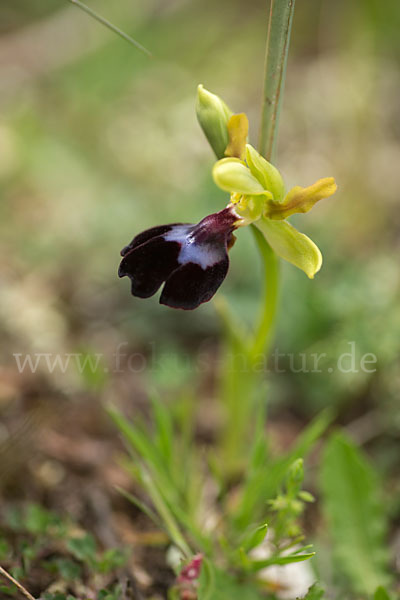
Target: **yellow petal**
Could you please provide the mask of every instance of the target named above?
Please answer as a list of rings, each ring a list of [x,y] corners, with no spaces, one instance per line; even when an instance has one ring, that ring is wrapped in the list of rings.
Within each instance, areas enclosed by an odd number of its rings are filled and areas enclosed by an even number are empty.
[[[313,207],[315,203],[334,194],[337,190],[337,186],[333,177],[327,177],[319,180],[311,186],[305,188],[297,186],[290,190],[281,204],[269,205],[266,214],[271,219],[275,219],[279,220],[284,219],[295,213],[303,213],[307,212]]]
[[[291,224],[286,221],[274,221],[263,218],[255,222],[255,226],[261,231],[270,245],[277,255],[291,263],[305,272],[309,278],[313,278],[316,273],[320,270],[322,263],[322,256],[320,250],[312,240],[305,235],[296,230]]]
[[[246,143],[248,135],[249,124],[248,119],[245,113],[241,113],[239,114],[235,114],[231,116],[227,124],[229,142],[225,150],[225,156],[230,157],[236,157],[240,159],[244,159],[245,155]]]
[[[275,202],[282,202],[284,194],[284,186],[282,178],[278,170],[255,150],[250,144],[246,144],[246,161],[253,175],[258,179],[265,189],[271,192]]]
[[[215,183],[222,189],[231,193],[238,193],[244,195],[256,195],[263,194],[265,191],[260,183],[252,174],[250,170],[243,161],[236,158],[225,158],[216,162],[213,168],[212,173]]]

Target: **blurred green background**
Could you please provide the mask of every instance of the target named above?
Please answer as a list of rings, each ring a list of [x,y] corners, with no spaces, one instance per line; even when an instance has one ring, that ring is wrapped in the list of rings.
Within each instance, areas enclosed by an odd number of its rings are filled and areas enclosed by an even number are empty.
[[[221,326],[212,302],[188,313],[159,306],[157,297],[144,301],[130,296],[129,281],[118,279],[119,250],[138,232],[153,225],[178,221],[194,222],[226,205],[229,198],[212,184],[211,169],[214,158],[195,118],[196,87],[200,83],[223,98],[234,111],[249,114],[251,143],[257,144],[267,17],[266,1],[219,0],[86,0],[96,10],[149,48],[154,56],[149,59],[65,0],[2,0],[0,7],[0,380],[0,491],[8,503],[25,498],[68,513],[88,526],[102,524],[97,492],[107,507],[110,495],[116,528],[124,542],[131,543],[138,527],[112,486],[129,484],[115,464],[116,433],[103,410],[103,403],[113,402],[132,415],[146,409],[148,390],[158,388],[164,401],[197,396],[201,441],[211,441],[218,418],[213,399],[221,352]],[[400,422],[400,259],[400,3],[396,0],[298,0],[295,13],[276,163],[288,187],[311,184],[320,177],[335,176],[339,187],[336,195],[292,222],[320,246],[325,264],[313,282],[290,264],[283,264],[279,319],[274,348],[281,355],[279,365],[269,360],[266,391],[272,447],[287,448],[306,423],[326,406],[334,408],[336,419],[369,454],[383,481],[391,523],[390,544],[398,549],[400,514],[399,454]],[[226,298],[239,322],[252,323],[259,311],[261,265],[250,231],[240,231],[231,255],[230,273],[218,294]],[[65,369],[39,361],[36,370],[19,372],[15,355],[37,357],[40,352],[54,358],[76,353],[98,362],[80,369],[72,359]],[[312,353],[325,354],[319,365],[321,372],[302,372],[303,354],[309,367]],[[376,370],[369,373],[359,367],[362,355],[376,355]],[[325,525],[313,512],[306,522],[307,533]],[[355,369],[346,358],[338,370],[338,357],[355,349]],[[326,573],[332,567],[322,549],[318,559]],[[313,472],[319,450],[306,466]]]
[[[199,82],[225,99],[233,110],[249,114],[252,144],[257,144],[267,13],[265,1],[201,0],[92,1],[90,5],[148,47],[154,55],[149,59],[64,0],[22,0],[0,4],[0,329],[3,341],[0,358],[0,400],[3,414],[9,415],[34,398],[66,399],[83,410],[85,402],[121,398],[139,402],[148,383],[172,394],[186,384],[207,397],[218,360],[220,326],[211,302],[190,314],[159,306],[157,297],[144,301],[130,297],[128,280],[117,280],[119,251],[135,234],[152,225],[176,221],[194,222],[226,205],[228,197],[214,186],[210,172],[214,160],[195,118],[196,87]],[[380,467],[392,478],[396,472],[400,426],[399,390],[400,312],[399,234],[400,144],[400,3],[396,0],[337,1],[307,0],[296,7],[277,159],[288,186],[310,184],[320,177],[334,175],[340,188],[334,197],[319,204],[305,220],[301,215],[292,221],[315,240],[324,254],[324,265],[314,282],[290,265],[283,265],[279,323],[275,346],[285,356],[279,364],[285,373],[271,373],[268,397],[272,418],[305,421],[326,405],[335,405],[339,421],[348,424],[361,442],[369,442]],[[251,322],[259,309],[260,265],[250,232],[241,231],[231,254],[231,269],[220,293],[226,296],[239,320]],[[35,374],[18,373],[14,353],[101,353],[101,367],[91,374],[90,369],[49,372],[41,362]],[[355,342],[357,361],[366,353],[377,355],[377,372],[342,372],[335,367],[339,355],[350,350],[349,342]],[[300,354],[325,353],[320,373],[290,373],[289,353],[295,355],[295,366],[301,369]],[[115,355],[122,343],[122,352],[134,357],[131,368],[115,369]],[[143,354],[149,368],[142,372]]]

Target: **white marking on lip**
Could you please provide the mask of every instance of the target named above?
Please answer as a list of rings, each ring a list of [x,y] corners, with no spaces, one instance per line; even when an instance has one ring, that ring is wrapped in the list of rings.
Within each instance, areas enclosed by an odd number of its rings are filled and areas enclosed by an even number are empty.
[[[166,241],[171,241],[181,243],[181,249],[178,258],[178,264],[186,264],[190,262],[199,265],[204,270],[214,265],[219,262],[224,258],[225,254],[224,250],[213,244],[200,244],[195,241],[191,235],[191,231],[196,227],[192,225],[181,225],[175,227],[163,236]]]

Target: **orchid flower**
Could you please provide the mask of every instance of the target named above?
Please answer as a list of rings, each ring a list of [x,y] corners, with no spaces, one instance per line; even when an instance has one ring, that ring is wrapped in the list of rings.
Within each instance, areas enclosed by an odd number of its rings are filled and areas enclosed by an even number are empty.
[[[277,255],[301,269],[312,279],[322,266],[322,256],[320,250],[312,240],[292,226],[286,219],[293,214],[307,212],[320,200],[334,194],[337,188],[335,181],[332,177],[320,179],[312,185],[305,188],[298,186],[294,187],[285,196],[283,180],[278,170],[261,156],[251,145],[245,144],[245,160],[235,157],[223,158],[214,165],[213,172],[214,181],[221,189],[230,192],[231,203],[238,215],[245,219],[248,224],[253,223],[258,228]]]
[[[206,217],[197,224],[173,224],[151,228],[138,235],[121,251],[122,259],[119,269],[119,277],[128,276],[131,280],[131,291],[134,296],[146,298],[155,294],[165,281],[159,303],[175,308],[190,310],[211,299],[225,278],[229,267],[228,251],[234,243],[233,231],[245,221],[238,216],[233,206],[229,206],[219,212]]]
[[[196,224],[173,223],[154,227],[136,235],[128,246],[121,251],[122,259],[119,269],[119,277],[130,277],[132,295],[142,298],[151,297],[164,284],[159,303],[175,308],[190,310],[211,299],[226,277],[229,266],[228,252],[235,240],[233,232],[240,227],[252,224],[259,229],[276,254],[301,269],[312,279],[322,265],[322,253],[312,240],[295,229],[286,219],[293,214],[308,212],[316,202],[333,194],[337,190],[333,177],[321,179],[309,187],[303,188],[298,185],[285,194],[283,180],[278,170],[247,143],[248,121],[245,114],[234,114],[219,97],[198,86],[197,114],[200,123],[219,160],[215,163],[212,173],[216,185],[230,193],[230,201],[225,209],[206,217]]]

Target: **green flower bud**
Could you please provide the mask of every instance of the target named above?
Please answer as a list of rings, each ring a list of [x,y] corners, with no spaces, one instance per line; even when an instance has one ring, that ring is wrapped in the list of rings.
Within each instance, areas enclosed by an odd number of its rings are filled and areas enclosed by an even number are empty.
[[[300,491],[304,476],[303,459],[299,458],[292,463],[288,471],[286,486],[288,495],[293,498],[293,510],[297,511],[295,503],[295,498]],[[300,511],[301,509],[301,502],[300,504]]]
[[[196,106],[196,112],[199,123],[218,159],[223,158],[225,150],[229,142],[229,138],[227,125],[229,120],[233,113],[219,97],[205,89],[202,85],[198,85],[198,90]]]

